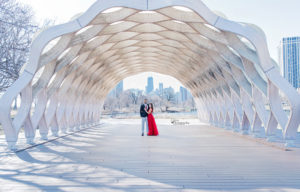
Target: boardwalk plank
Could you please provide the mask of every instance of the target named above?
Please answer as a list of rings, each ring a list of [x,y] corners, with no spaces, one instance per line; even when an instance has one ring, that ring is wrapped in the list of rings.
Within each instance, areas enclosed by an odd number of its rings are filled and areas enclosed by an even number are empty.
[[[225,130],[204,125],[179,126],[159,125],[160,137],[140,137],[140,125],[123,121],[123,124],[113,123],[91,128],[45,144],[37,146],[10,156],[0,158],[0,191],[124,191],[176,191],[180,192],[219,191],[300,191],[300,152],[298,148],[291,151],[286,151],[266,145],[260,142],[256,142]]]

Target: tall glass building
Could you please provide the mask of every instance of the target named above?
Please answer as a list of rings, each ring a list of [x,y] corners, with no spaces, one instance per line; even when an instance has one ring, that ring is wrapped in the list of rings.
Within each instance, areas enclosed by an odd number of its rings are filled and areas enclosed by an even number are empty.
[[[281,42],[280,43],[279,52],[280,50],[279,57],[279,61],[281,69],[281,73],[284,77],[286,79],[296,88],[300,88],[300,37],[286,37],[288,38],[283,38]]]
[[[163,96],[163,83],[159,83],[159,95],[162,96]]]
[[[180,87],[180,96],[181,102],[183,102],[187,101],[187,97],[188,93],[187,95],[187,89],[181,86]]]
[[[109,94],[111,97],[115,97],[115,98],[120,96],[123,91],[123,81],[124,80],[120,81],[114,89],[113,88]]]
[[[118,97],[123,91],[123,81],[124,80],[120,81],[116,87],[116,93]]]
[[[154,88],[153,83],[153,77],[148,77],[147,81],[146,92],[147,94],[152,92]]]

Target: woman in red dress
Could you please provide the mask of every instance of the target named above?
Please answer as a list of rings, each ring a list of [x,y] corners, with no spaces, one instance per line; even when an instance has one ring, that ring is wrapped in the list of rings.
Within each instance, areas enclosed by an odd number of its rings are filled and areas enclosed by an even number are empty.
[[[148,136],[155,136],[159,135],[156,123],[154,117],[152,113],[153,113],[153,104],[151,103],[150,102],[148,111],[146,110],[148,114],[147,118],[148,122],[148,127],[149,129]]]

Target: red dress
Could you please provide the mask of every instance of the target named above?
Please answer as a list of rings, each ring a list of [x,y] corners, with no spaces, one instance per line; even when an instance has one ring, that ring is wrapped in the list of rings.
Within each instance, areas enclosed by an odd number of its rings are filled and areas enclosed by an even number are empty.
[[[150,109],[151,113],[150,114],[149,113],[147,117],[148,123],[148,127],[149,129],[148,136],[155,136],[159,135],[159,134],[155,120],[153,115],[152,114],[152,109]]]

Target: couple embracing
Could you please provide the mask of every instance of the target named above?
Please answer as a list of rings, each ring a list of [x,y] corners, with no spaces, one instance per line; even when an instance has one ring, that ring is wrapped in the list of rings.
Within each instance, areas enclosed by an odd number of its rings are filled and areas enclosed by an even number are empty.
[[[153,104],[151,103],[148,104],[147,101],[147,99],[144,99],[144,103],[141,105],[140,110],[140,115],[142,119],[142,136],[144,136],[144,131],[145,125],[146,123],[146,127],[147,135],[150,136],[157,136],[159,134],[158,131],[154,117],[152,113],[153,113]]]

